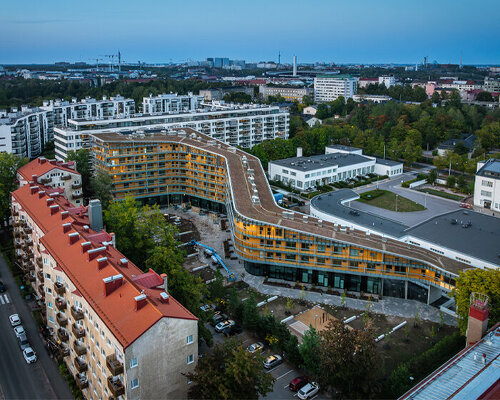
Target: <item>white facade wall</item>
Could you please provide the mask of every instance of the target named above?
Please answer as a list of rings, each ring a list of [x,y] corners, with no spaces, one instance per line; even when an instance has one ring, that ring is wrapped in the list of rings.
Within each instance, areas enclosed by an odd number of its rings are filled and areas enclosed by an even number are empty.
[[[145,114],[155,114],[174,113],[189,112],[197,110],[204,99],[203,96],[193,95],[193,93],[188,93],[188,95],[181,95],[171,93],[169,94],[162,94],[153,97],[152,95],[143,98],[142,107],[142,112]]]
[[[274,96],[279,95],[287,100],[297,100],[301,101],[305,95],[310,96],[312,93],[311,89],[306,87],[300,88],[289,87],[285,86],[281,87],[272,86],[268,86],[261,85],[259,88],[259,93],[264,99],[270,96]]]
[[[387,89],[388,88],[395,85],[395,77],[393,76],[380,76],[379,75],[378,80],[379,85],[385,85]]]
[[[475,178],[474,195],[474,205],[485,208],[489,208],[493,211],[500,211],[500,179],[492,178],[478,175],[477,174]]]
[[[385,165],[380,163],[376,163],[375,165],[375,169],[374,173],[381,176],[387,175],[390,178],[400,175],[403,173],[403,163],[394,165]]]
[[[351,98],[357,93],[357,79],[353,77],[344,77],[340,76],[322,77],[314,77],[314,102],[330,102],[335,100],[342,95],[346,99]]]

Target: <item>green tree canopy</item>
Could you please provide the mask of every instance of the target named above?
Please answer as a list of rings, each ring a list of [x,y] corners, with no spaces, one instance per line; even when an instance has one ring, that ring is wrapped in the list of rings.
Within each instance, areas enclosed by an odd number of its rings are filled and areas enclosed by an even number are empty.
[[[304,363],[305,368],[310,371],[315,379],[319,376],[321,368],[320,359],[320,339],[318,334],[315,328],[311,326],[303,336],[301,345],[299,347],[299,351]]]
[[[8,219],[10,215],[11,192],[13,192],[17,187],[16,178],[17,174],[17,170],[28,162],[28,160],[6,152],[0,152],[0,217],[3,222]]]

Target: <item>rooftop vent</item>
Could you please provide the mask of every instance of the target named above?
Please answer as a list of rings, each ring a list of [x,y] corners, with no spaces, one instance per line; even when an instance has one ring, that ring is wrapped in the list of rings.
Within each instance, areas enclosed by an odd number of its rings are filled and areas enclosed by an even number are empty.
[[[168,293],[164,292],[161,292],[160,295],[160,299],[162,303],[169,303],[169,297]]]
[[[63,229],[63,233],[65,233],[69,231],[70,229],[71,231],[71,223],[64,223],[66,224],[62,224]]]
[[[108,258],[106,257],[102,257],[97,259],[98,267],[99,270],[105,267],[108,263]]]
[[[39,191],[38,194],[39,198],[41,198],[45,196],[45,191],[41,190],[43,191]]]
[[[68,216],[69,218],[69,212],[67,211],[61,211],[61,217],[63,220],[67,218]]]
[[[104,254],[106,250],[106,248],[107,247],[103,246],[98,248],[88,250],[88,260],[90,261],[97,257],[98,256]]]

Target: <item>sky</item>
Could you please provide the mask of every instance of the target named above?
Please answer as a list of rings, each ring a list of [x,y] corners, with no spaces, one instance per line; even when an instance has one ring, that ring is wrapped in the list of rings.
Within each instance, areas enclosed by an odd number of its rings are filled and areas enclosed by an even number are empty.
[[[4,1],[0,8],[0,64],[27,63],[53,63],[58,61],[89,62],[105,54],[115,54],[119,49],[125,62],[163,63],[205,59],[209,57],[225,57],[250,61],[278,61],[278,52],[281,52],[281,62],[291,62],[294,54],[300,62],[373,63],[420,63],[426,55],[429,62],[459,63],[461,50],[464,64],[500,64],[500,0],[494,0],[299,0],[203,0],[180,1],[176,0],[98,0],[73,1],[61,0],[23,0],[22,2]]]

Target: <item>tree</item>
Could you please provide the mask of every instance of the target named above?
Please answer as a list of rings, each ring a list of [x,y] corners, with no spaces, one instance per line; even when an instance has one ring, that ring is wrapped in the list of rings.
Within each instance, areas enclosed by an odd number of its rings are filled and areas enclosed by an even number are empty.
[[[302,98],[302,102],[305,106],[309,106],[313,104],[314,104],[313,100],[310,96],[306,95],[305,94]]]
[[[238,398],[257,399],[272,391],[274,378],[263,370],[262,365],[263,360],[261,356],[252,354],[246,351],[244,347],[232,339],[215,346],[212,353],[207,353],[199,361],[193,373],[187,374],[188,379],[192,381],[189,390],[189,397],[197,399],[234,399]]]
[[[259,314],[257,304],[252,293],[249,298],[243,303],[242,322],[243,327],[251,331],[257,331],[259,324]]]
[[[320,385],[327,390],[335,388],[341,391],[344,397],[365,398],[374,392],[375,387],[374,383],[377,375],[377,368],[378,360],[373,337],[373,330],[369,327],[365,331],[351,330],[338,320],[331,320],[327,329],[320,332],[320,350],[319,355],[321,366],[319,381]]]
[[[69,151],[67,157],[67,161],[76,161],[76,170],[81,174],[82,178],[82,184],[83,192],[85,197],[89,197],[90,193],[91,168],[90,159],[90,154],[88,149],[80,149],[76,151]]]
[[[16,178],[17,174],[17,170],[28,162],[26,158],[21,158],[13,154],[4,152],[0,152],[0,217],[3,223],[10,217],[10,208],[11,194],[17,187]]]
[[[430,184],[434,185],[437,179],[437,173],[436,169],[431,169],[429,173],[427,178],[427,182]]]
[[[489,325],[492,325],[500,320],[500,270],[486,269],[475,268],[460,272],[459,277],[456,282],[456,287],[452,290],[452,295],[455,299],[457,307],[458,325],[461,332],[465,335],[467,327],[467,322],[470,303],[470,297],[471,293],[476,292],[484,294],[489,297],[488,308],[489,306]]]
[[[459,175],[457,181],[457,185],[459,189],[463,191],[464,190],[467,188],[467,182],[464,176],[465,175]]]
[[[476,99],[478,101],[493,102],[494,100],[491,94],[491,93],[484,91],[477,94]]]
[[[449,188],[454,188],[456,185],[456,179],[454,175],[451,175],[447,177],[446,184]]]
[[[315,378],[319,375],[321,367],[320,366],[320,345],[318,333],[314,327],[310,326],[309,328],[303,336],[302,343],[299,347],[299,351],[304,363],[305,368],[310,371]]]
[[[469,151],[469,150],[462,141],[459,141],[454,147],[454,151],[456,154],[463,155],[468,153]]]
[[[112,178],[108,173],[98,170],[95,176],[92,177],[90,186],[95,197],[96,197],[100,200],[103,210],[107,209],[109,205],[112,200]]]

